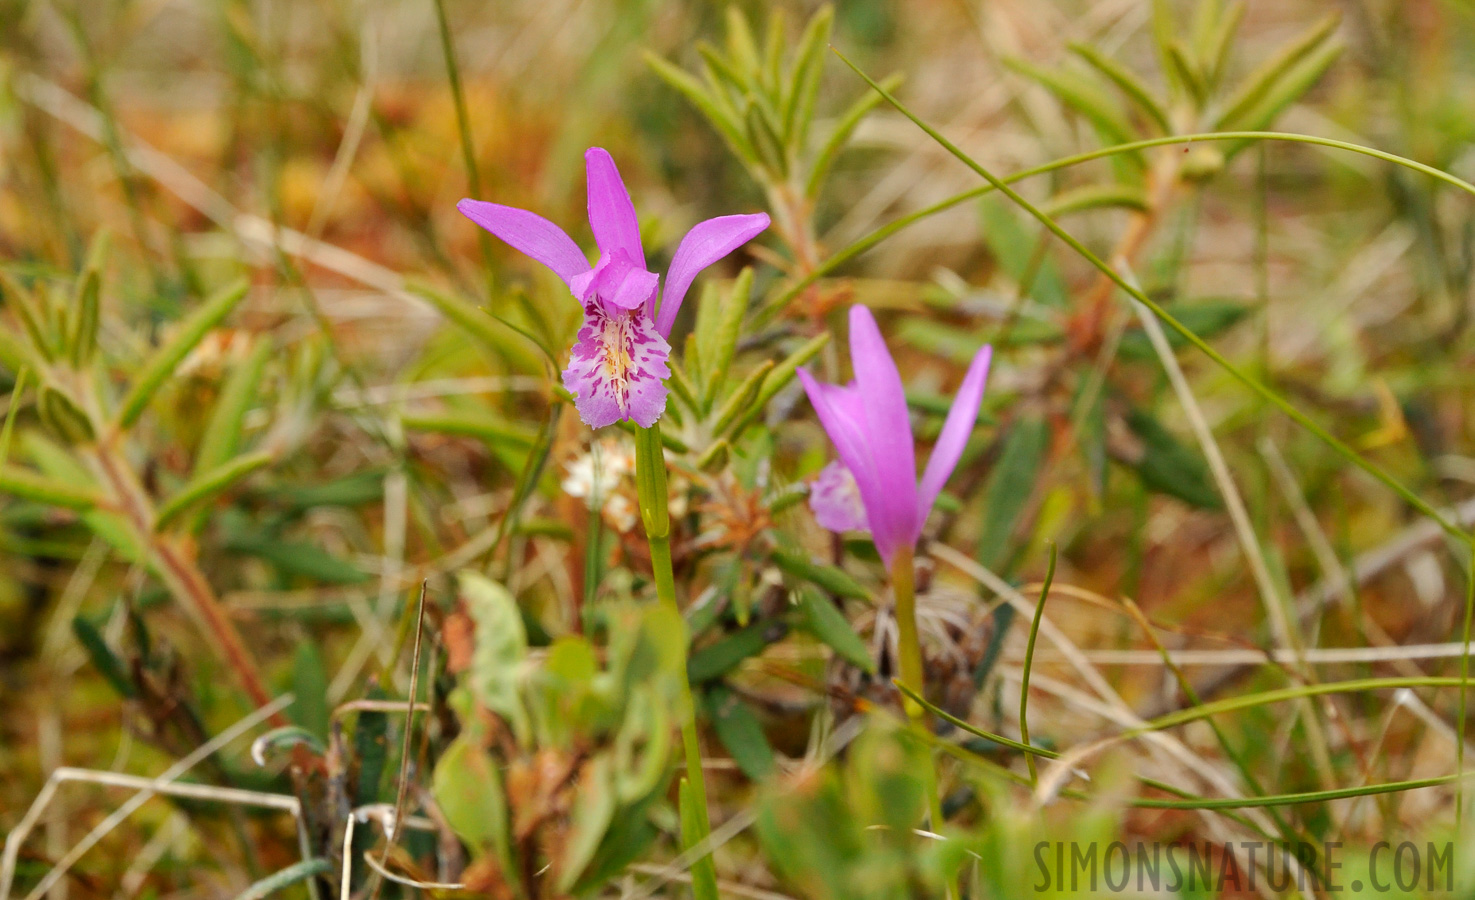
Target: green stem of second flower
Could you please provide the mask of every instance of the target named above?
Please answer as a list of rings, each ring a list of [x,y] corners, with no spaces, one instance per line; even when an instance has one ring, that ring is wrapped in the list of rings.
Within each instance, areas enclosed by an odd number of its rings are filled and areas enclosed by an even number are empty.
[[[659,601],[680,613],[675,588],[670,542],[669,500],[664,456],[659,424],[636,430],[636,479],[641,513],[650,551],[654,581]],[[696,724],[696,712],[686,668],[683,664],[680,674],[682,731],[688,784],[699,819],[699,840],[710,834],[710,819],[701,759],[701,749]],[[709,854],[692,864],[694,892],[699,900],[710,886],[711,896],[715,897],[715,868]]]
[[[892,562],[890,572],[895,603],[895,614],[898,631],[899,681],[919,696],[924,694],[923,658],[916,620],[915,576],[914,551],[910,546],[899,550]],[[935,761],[924,774],[932,831],[940,831],[943,821]],[[921,705],[904,694],[902,703],[913,725],[924,732],[928,730],[927,713]]]

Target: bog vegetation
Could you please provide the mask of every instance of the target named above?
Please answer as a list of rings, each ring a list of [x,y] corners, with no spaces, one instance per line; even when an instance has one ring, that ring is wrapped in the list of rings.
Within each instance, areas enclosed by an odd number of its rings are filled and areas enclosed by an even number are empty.
[[[1249,3],[1242,0],[764,3],[394,0],[388,3],[0,1],[0,729],[0,897],[332,896],[974,898],[1074,893],[1075,853],[1091,847],[1107,891],[1164,877],[1168,893],[1322,896],[1391,880],[1372,863],[1378,841],[1423,852],[1410,893],[1438,893],[1475,878],[1464,772],[1475,549],[1470,363],[1475,347],[1475,14],[1461,2]],[[1172,882],[1138,847],[1202,850],[1208,883]]]

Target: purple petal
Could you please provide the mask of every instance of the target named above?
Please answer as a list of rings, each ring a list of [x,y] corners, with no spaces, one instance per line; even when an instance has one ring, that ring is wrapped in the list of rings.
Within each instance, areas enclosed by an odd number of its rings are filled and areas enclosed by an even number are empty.
[[[857,304],[850,311],[850,337],[852,364],[865,414],[865,432],[874,463],[879,496],[876,508],[868,504],[873,534],[879,550],[885,545],[895,548],[914,544],[920,532],[914,445],[909,416],[900,375],[869,309]],[[882,553],[889,563],[888,553]]]
[[[456,206],[462,214],[518,251],[543,264],[553,271],[573,290],[573,279],[590,270],[589,263],[577,245],[565,232],[552,222],[532,212],[491,202],[463,199]]]
[[[609,153],[602,148],[591,147],[585,153],[589,221],[601,253],[613,256],[622,251],[640,270],[646,268],[638,221],[631,198]]]
[[[976,422],[990,368],[992,348],[986,344],[975,356],[957,393],[923,474],[918,494],[918,524],[924,524],[939,494],[961,457]]]
[[[631,311],[611,308],[600,302],[591,302],[586,308],[584,321],[563,376],[563,384],[575,397],[575,405],[582,419],[592,428],[599,428],[628,418],[645,428],[654,424],[664,411],[667,392],[669,346],[642,308]]]
[[[643,306],[654,296],[657,288],[658,278],[655,274],[635,266],[623,251],[616,251],[613,255],[604,253],[592,271],[585,276],[576,277],[571,284],[571,288],[586,308],[597,298],[605,304],[628,310]]]
[[[657,327],[662,335],[668,337],[689,286],[699,272],[731,253],[768,227],[770,220],[766,214],[738,215],[714,218],[697,224],[683,237],[669,268],[657,319]]]
[[[834,460],[823,469],[812,484],[809,496],[809,503],[818,524],[831,531],[838,532],[868,530],[868,522],[863,501],[857,481],[849,469],[839,460]]]
[[[841,463],[849,470],[859,490],[869,529],[877,540],[877,548],[888,565],[897,545],[876,527],[884,501],[884,485],[879,481],[866,427],[864,404],[855,382],[845,386],[818,383],[807,371],[801,369],[797,373],[826,432],[834,444]]]

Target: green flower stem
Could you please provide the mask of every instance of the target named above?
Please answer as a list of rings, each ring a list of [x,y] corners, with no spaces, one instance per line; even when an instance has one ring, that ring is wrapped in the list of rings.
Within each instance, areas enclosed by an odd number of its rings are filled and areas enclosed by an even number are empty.
[[[636,477],[642,521],[648,540],[655,584],[659,601],[678,611],[670,544],[669,499],[665,463],[659,425],[655,424],[648,428],[636,428]],[[710,817],[701,759],[701,749],[696,724],[696,712],[686,668],[682,665],[680,675],[682,730],[688,785],[698,818],[694,844],[704,840],[710,834]],[[697,900],[717,900],[716,875],[711,855],[706,854],[692,864],[693,890]]]
[[[895,614],[898,630],[899,682],[920,697],[924,689],[924,666],[916,619],[915,576],[914,548],[904,547],[899,550],[891,565],[890,573],[895,603]],[[930,827],[935,832],[940,831],[943,821],[935,761],[924,774],[926,795],[929,803]],[[910,722],[921,732],[930,734],[925,707],[904,691],[903,704]]]

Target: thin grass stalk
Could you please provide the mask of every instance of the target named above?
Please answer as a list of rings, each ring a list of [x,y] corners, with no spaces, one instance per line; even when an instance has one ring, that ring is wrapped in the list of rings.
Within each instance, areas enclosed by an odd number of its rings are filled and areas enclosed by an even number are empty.
[[[1049,546],[1049,556],[1047,570],[1040,592],[1029,634],[1023,664],[1020,691],[1019,727],[1022,745],[1030,746],[1030,741],[1027,715],[1029,690],[1029,681],[1038,634],[1046,602],[1054,576],[1057,562],[1057,545],[1052,541]],[[1033,754],[1025,754],[1026,762],[1029,773],[1031,789],[1035,787],[1038,781],[1038,774]]]

